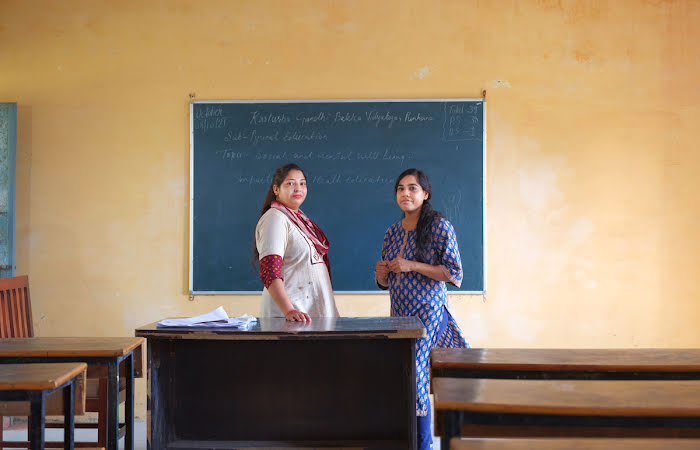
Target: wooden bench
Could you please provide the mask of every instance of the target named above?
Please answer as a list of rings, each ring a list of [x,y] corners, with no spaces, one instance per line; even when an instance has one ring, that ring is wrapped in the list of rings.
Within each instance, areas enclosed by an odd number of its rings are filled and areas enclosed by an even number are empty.
[[[700,380],[631,380],[528,380],[445,378],[438,377],[432,380],[434,396],[435,420],[435,434],[441,436],[443,447],[447,449],[451,438],[459,436],[488,437],[517,437],[556,436],[581,437],[700,437]]]
[[[142,356],[141,349],[145,340],[141,338],[129,337],[33,337],[0,339],[0,366],[4,364],[32,362],[36,363],[77,361],[88,363],[88,377],[96,377],[98,384],[97,397],[101,406],[98,410],[98,443],[79,443],[80,448],[84,445],[105,447],[109,450],[118,450],[118,439],[124,436],[124,446],[126,450],[133,450],[134,390],[134,377],[142,371]],[[124,400],[124,422],[119,424],[118,404]],[[91,411],[90,382],[87,386],[86,410]],[[96,424],[85,424],[90,428]],[[103,439],[107,445],[102,444]]]
[[[700,380],[700,349],[487,349],[434,349],[431,353],[431,377],[472,378],[562,379],[610,379],[631,380],[635,379]]]
[[[74,384],[77,377],[85,377],[87,364],[83,363],[53,363],[51,364],[8,364],[0,365],[0,400],[11,401],[29,401],[31,410],[30,445],[30,450],[44,450],[44,435],[46,396],[60,389],[63,389],[64,418],[64,449],[74,450]]]
[[[648,439],[626,438],[548,438],[528,439],[524,438],[506,439],[453,438],[450,443],[449,450],[695,450],[700,449],[700,439]]]

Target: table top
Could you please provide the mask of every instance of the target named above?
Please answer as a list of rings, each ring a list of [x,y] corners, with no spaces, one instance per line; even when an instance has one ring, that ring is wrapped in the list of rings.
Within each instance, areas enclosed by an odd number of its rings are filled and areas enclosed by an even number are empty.
[[[37,363],[35,364],[8,364],[0,365],[0,390],[54,390],[71,379],[85,372],[87,368],[87,363]]]
[[[139,337],[33,337],[31,338],[12,338],[0,339],[0,357],[115,357],[124,356],[143,344],[145,340]]]
[[[448,378],[436,377],[432,380],[435,410],[455,410],[490,413],[553,414],[557,415],[584,416],[596,415],[601,416],[649,417],[700,417],[700,380],[674,380],[670,381],[652,380],[535,380]]]
[[[485,439],[473,438],[453,438],[450,443],[450,450],[585,450],[686,450],[694,450],[700,448],[700,439],[646,438],[558,438],[510,438],[506,439],[494,438]]]
[[[268,340],[302,338],[326,339],[349,338],[367,338],[412,339],[425,337],[425,328],[417,317],[323,317],[312,319],[311,323],[291,322],[287,321],[283,318],[261,318],[247,330],[239,330],[231,328],[194,328],[176,327],[158,328],[156,323],[149,324],[135,329],[136,336],[155,338],[161,338],[223,340]]]
[[[431,366],[435,368],[453,368],[469,370],[538,371],[604,371],[627,372],[643,371],[652,372],[700,372],[700,349],[548,349],[478,348],[476,349],[434,349],[431,354]]]

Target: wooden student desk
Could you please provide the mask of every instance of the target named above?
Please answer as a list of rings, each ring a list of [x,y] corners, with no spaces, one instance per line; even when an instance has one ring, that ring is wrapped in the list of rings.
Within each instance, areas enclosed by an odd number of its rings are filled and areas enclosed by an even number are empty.
[[[87,365],[83,363],[59,363],[55,364],[8,364],[0,365],[0,401],[29,401],[31,413],[30,450],[44,450],[45,401],[46,396],[60,389],[64,389],[63,397],[64,403],[64,450],[74,450],[74,384],[76,377],[85,376]]]
[[[667,380],[532,380],[441,378],[433,379],[436,434],[441,435],[444,448],[448,448],[450,438],[461,435],[482,437],[505,436],[532,436],[541,433],[556,436],[621,436],[700,437],[700,380]],[[566,430],[560,434],[556,430]]]
[[[431,354],[431,377],[547,379],[633,379],[700,380],[700,349],[487,349],[434,349]]]
[[[155,323],[138,328],[135,335],[147,338],[149,428],[148,449],[217,449],[262,446],[324,447],[331,446],[416,449],[416,382],[415,361],[416,339],[425,336],[424,326],[414,317],[380,317],[376,318],[316,318],[309,324],[264,317],[248,331],[228,329],[157,328]]]
[[[134,418],[134,367],[141,368],[140,360],[135,365],[134,352],[139,354],[145,339],[136,337],[34,337],[30,338],[10,338],[0,339],[0,364],[64,362],[84,362],[88,364],[88,377],[91,371],[108,377],[107,450],[117,450],[119,437],[118,407],[119,403],[119,364],[125,361],[126,394],[125,407],[125,437],[124,446],[125,450],[133,450],[134,446],[133,434]]]

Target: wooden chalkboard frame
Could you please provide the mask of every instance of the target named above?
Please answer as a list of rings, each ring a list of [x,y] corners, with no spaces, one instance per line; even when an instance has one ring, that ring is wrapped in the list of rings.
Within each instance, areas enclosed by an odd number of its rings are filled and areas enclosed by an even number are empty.
[[[487,140],[486,117],[486,102],[484,98],[433,98],[427,99],[418,98],[414,99],[335,99],[273,100],[200,100],[190,102],[190,169],[189,222],[189,295],[257,295],[262,291],[262,287],[258,290],[223,290],[197,289],[194,285],[195,234],[194,225],[195,187],[195,118],[194,107],[198,104],[250,104],[317,103],[379,103],[386,102],[390,103],[411,102],[415,103],[434,102],[480,102],[482,106],[482,170],[481,174],[482,182],[481,192],[482,260],[482,290],[450,290],[449,294],[484,294],[487,289],[487,268],[486,207],[486,152]],[[389,291],[375,290],[335,290],[335,294],[381,294]]]

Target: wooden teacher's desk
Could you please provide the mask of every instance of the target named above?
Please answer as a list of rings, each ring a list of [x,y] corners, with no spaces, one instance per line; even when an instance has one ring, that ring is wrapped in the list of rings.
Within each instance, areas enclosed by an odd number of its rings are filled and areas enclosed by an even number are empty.
[[[88,379],[92,376],[104,376],[108,377],[107,414],[107,450],[117,450],[119,435],[118,407],[119,403],[119,364],[124,361],[126,388],[125,411],[125,450],[133,450],[134,446],[133,432],[134,418],[134,371],[138,374],[141,370],[141,347],[145,341],[141,337],[33,337],[31,338],[14,338],[0,339],[0,364],[63,362],[84,362],[88,364]],[[139,356],[135,359],[135,353]]]
[[[149,449],[168,449],[234,448],[258,445],[312,447],[332,446],[415,449],[416,445],[416,382],[415,361],[416,339],[425,336],[424,327],[418,319],[411,317],[381,317],[377,318],[315,318],[309,325],[275,318],[263,318],[248,330],[160,328],[153,324],[136,329],[136,335],[148,339]]]

